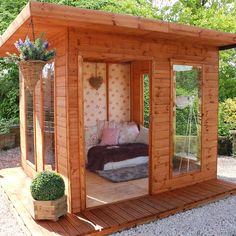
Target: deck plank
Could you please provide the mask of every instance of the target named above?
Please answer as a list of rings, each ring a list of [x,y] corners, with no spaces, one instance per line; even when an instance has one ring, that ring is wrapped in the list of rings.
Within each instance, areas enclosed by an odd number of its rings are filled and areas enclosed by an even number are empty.
[[[121,225],[122,224],[126,223],[127,222],[127,218],[126,220],[122,215],[123,214],[119,215],[118,212],[114,211],[109,208],[106,207],[106,206],[102,208],[101,209],[103,213],[108,215]]]
[[[68,236],[97,235],[105,235],[125,228],[129,228],[141,223],[145,223],[157,219],[165,217],[189,209],[218,200],[236,193],[236,184],[222,180],[211,180],[174,190],[150,196],[150,195],[140,197],[122,202],[113,203],[89,209],[78,214],[69,214],[60,218],[57,222],[49,221],[34,221],[30,214],[30,194],[24,189],[29,189],[29,181],[20,168],[16,168],[0,173],[4,178],[0,178],[0,183],[3,189],[14,206],[29,232],[33,235],[47,236],[58,235]]]

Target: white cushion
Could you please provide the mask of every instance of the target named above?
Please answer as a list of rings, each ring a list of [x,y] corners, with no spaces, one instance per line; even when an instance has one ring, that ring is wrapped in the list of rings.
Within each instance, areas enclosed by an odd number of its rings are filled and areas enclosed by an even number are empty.
[[[142,126],[140,126],[140,131],[135,141],[136,143],[140,143],[149,144],[149,129]]]
[[[119,144],[128,143],[135,143],[135,141],[139,133],[139,131],[136,123],[132,122],[128,123],[122,123],[124,124],[120,127]]]

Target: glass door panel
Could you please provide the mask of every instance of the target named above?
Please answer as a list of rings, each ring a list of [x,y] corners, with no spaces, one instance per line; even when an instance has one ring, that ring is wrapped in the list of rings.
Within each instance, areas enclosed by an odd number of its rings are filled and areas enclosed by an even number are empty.
[[[173,176],[200,170],[201,166],[201,119],[202,81],[202,70],[201,66],[183,65],[173,65],[173,153],[172,159],[173,163]]]

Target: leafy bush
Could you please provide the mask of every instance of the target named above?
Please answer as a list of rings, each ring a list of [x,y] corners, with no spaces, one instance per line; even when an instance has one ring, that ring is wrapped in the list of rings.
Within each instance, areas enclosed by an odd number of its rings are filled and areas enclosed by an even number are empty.
[[[231,137],[221,136],[219,136],[218,139],[218,153],[219,155],[223,155],[230,156],[232,153],[232,142]]]
[[[232,99],[228,99],[223,102],[219,104],[219,108],[218,125],[218,131],[219,135],[224,136],[229,136],[229,130],[231,130],[236,129],[236,98]]]
[[[65,189],[65,185],[64,181],[60,175],[54,172],[45,171],[40,173],[34,178],[30,187],[32,197],[36,200],[42,201],[46,201],[55,200],[60,198],[64,195]]]
[[[19,79],[18,66],[14,64],[9,65],[5,63],[1,58],[0,61],[0,120],[5,119],[9,119],[9,120],[18,118],[19,116]]]
[[[150,106],[149,108],[150,93],[149,89],[150,85],[149,77],[148,75],[144,75],[144,126],[147,128],[149,128],[150,116]]]
[[[18,118],[14,118],[12,119],[0,119],[0,134],[6,134],[10,133],[10,129],[16,125],[18,125],[19,121],[19,119]]]

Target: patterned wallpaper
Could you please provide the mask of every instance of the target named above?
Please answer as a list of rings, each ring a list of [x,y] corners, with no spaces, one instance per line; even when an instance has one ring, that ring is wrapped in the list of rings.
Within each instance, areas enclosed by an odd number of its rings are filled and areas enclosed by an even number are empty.
[[[91,126],[96,125],[96,120],[107,120],[107,114],[106,99],[108,99],[106,93],[106,85],[105,81],[106,75],[106,63],[94,63],[86,62],[83,65],[83,75],[84,97],[84,126]],[[109,64],[109,112],[109,120],[122,121],[130,121],[130,64]],[[97,75],[104,77],[104,82],[101,87],[97,90],[91,87],[88,81],[89,78],[96,73],[96,64],[97,64]]]
[[[83,75],[84,97],[84,125],[87,126],[91,126],[96,125],[96,120],[106,120],[106,85],[105,81],[106,75],[106,64],[104,63],[97,63],[97,75],[99,75],[103,77],[104,81],[101,87],[97,90],[91,87],[88,81],[89,78],[96,73],[96,63],[84,63],[83,66]]]
[[[109,120],[114,120],[118,122],[123,121],[130,121],[130,65],[128,64],[110,64],[109,67]]]

